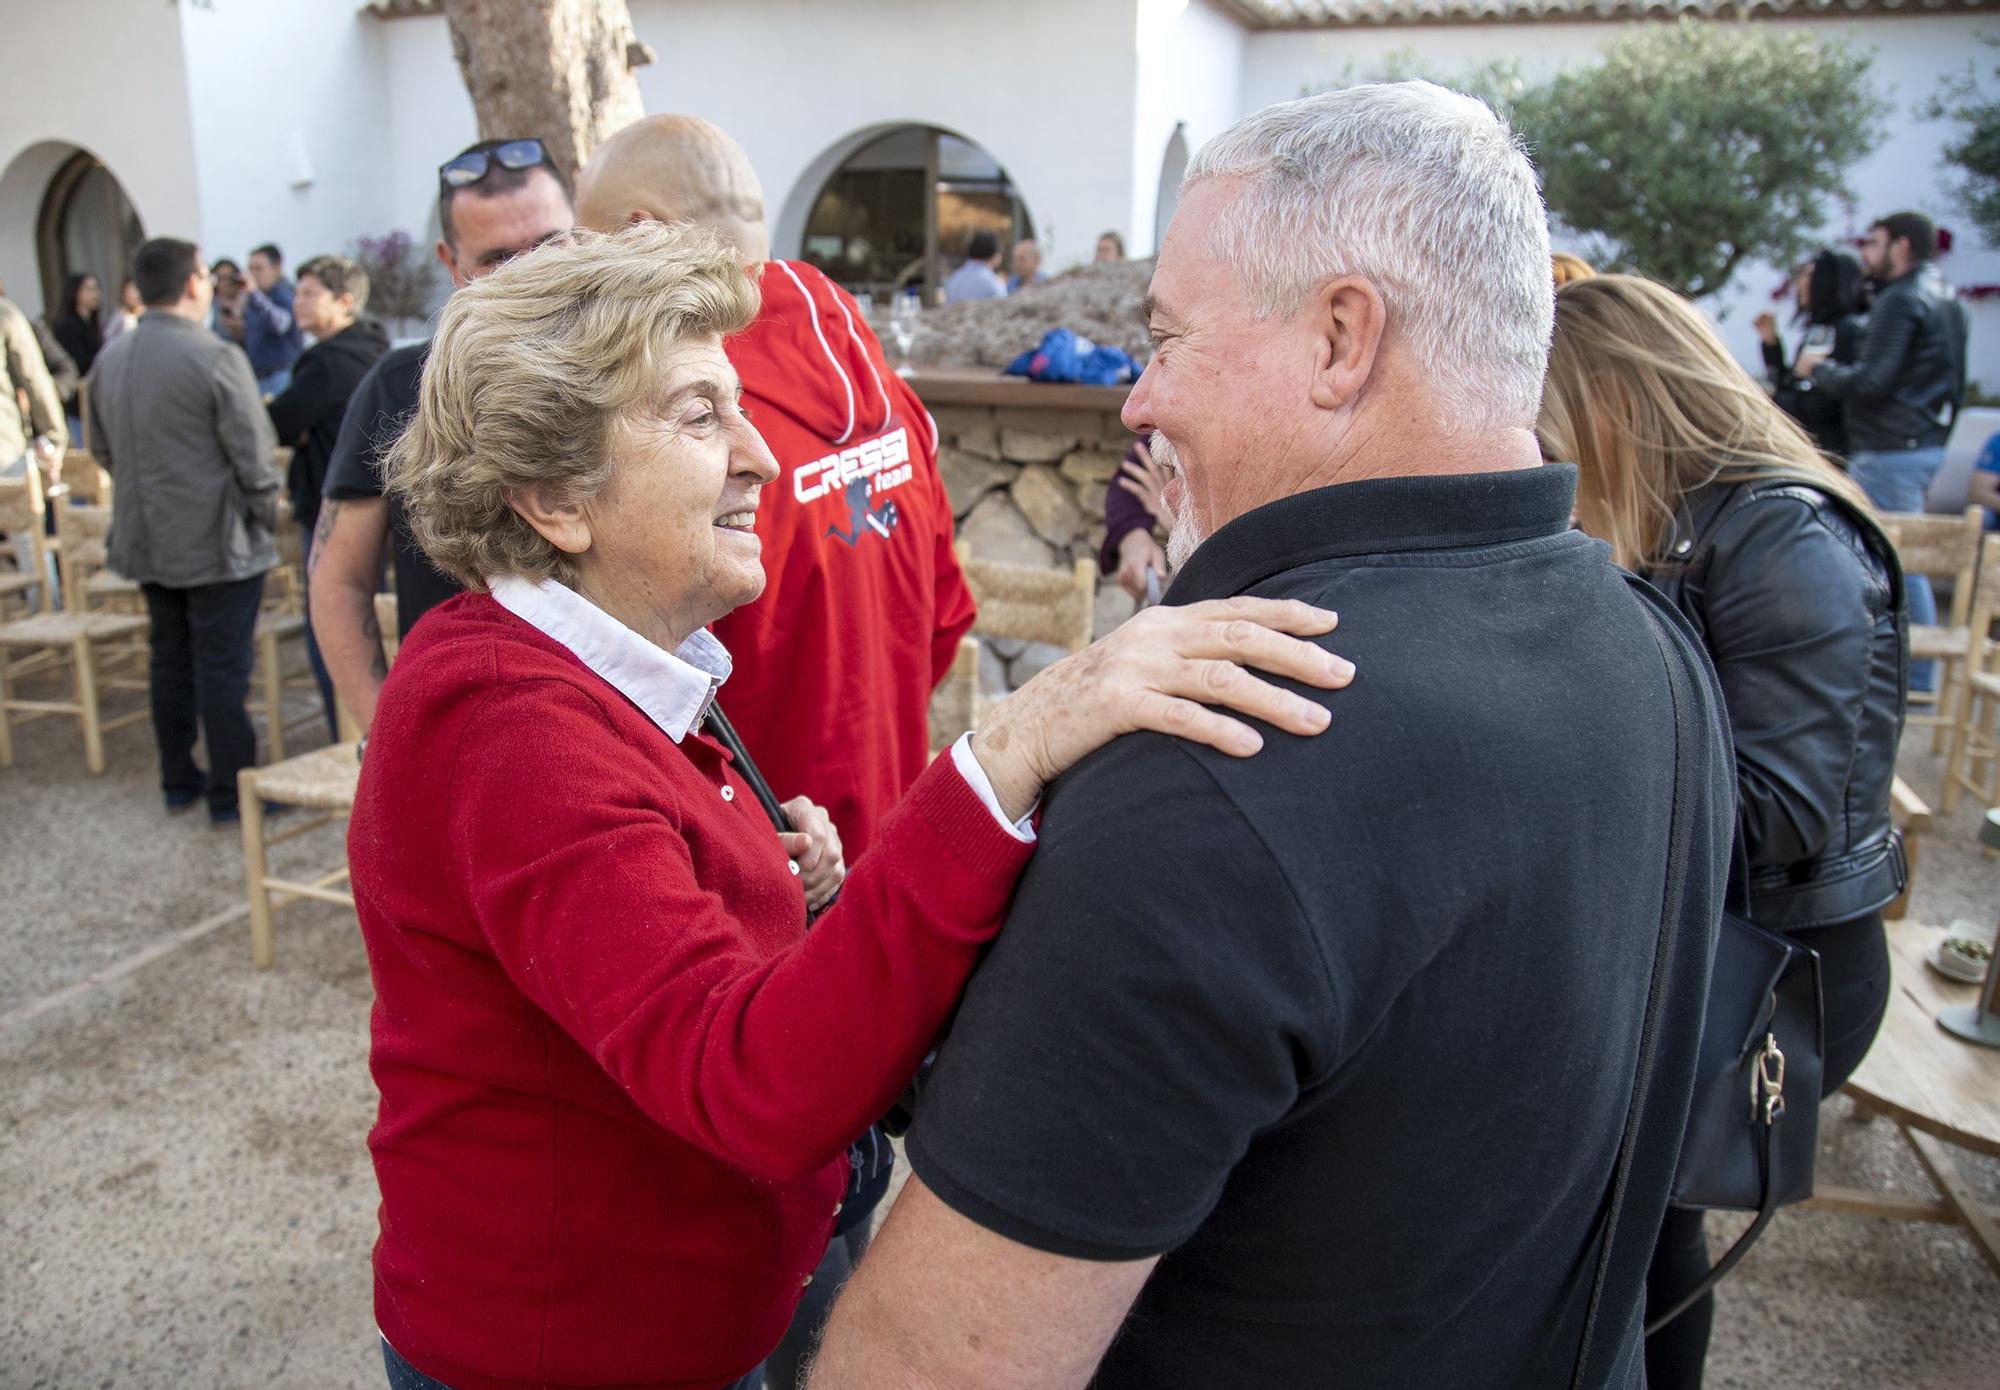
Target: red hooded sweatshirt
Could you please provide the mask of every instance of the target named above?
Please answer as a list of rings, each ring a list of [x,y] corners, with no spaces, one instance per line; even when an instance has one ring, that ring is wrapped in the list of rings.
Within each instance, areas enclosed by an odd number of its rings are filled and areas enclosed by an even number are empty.
[[[735,662],[721,702],[780,799],[806,794],[830,811],[851,864],[929,761],[928,700],[973,621],[974,605],[954,556],[952,508],[936,467],[936,427],[912,389],[887,367],[880,345],[852,297],[809,264],[774,260],[762,268],[763,307],[755,324],[726,344],[754,422],[781,466],[781,477],[763,489],[756,521],[768,583],[761,597],[713,625]]]

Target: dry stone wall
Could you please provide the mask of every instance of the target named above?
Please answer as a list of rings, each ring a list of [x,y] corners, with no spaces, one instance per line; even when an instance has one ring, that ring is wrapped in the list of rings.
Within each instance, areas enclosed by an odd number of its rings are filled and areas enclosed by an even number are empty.
[[[1114,412],[1088,408],[933,406],[939,433],[939,469],[952,504],[959,539],[981,558],[1025,566],[1068,569],[1076,558],[1095,558],[1104,537],[1104,500],[1131,437]],[[1015,689],[1064,653],[1054,647],[982,637],[981,688],[990,696]],[[1113,580],[1099,581],[1094,632],[1099,637],[1131,616],[1134,603]]]

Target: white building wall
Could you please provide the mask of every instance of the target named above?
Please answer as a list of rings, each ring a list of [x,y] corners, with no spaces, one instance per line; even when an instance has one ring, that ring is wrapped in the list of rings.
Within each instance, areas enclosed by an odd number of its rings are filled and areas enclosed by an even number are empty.
[[[1977,47],[1973,36],[1991,25],[1977,15],[1960,18],[1886,16],[1763,22],[1826,36],[1843,35],[1875,54],[1873,80],[1892,107],[1883,144],[1850,174],[1856,201],[1816,231],[1818,239],[1838,245],[1862,234],[1874,217],[1906,207],[1925,211],[1954,232],[1955,248],[1940,264],[1948,278],[1962,285],[2000,283],[2000,248],[1987,245],[1949,199],[1940,151],[1952,127],[1918,119],[1913,109],[1934,92],[1942,74],[1962,70],[1974,56],[1991,65],[1990,51]],[[1365,78],[1391,53],[1412,53],[1427,67],[1445,74],[1506,53],[1516,57],[1533,73],[1585,60],[1623,30],[1619,24],[1532,23],[1260,33],[1250,37],[1244,73],[1244,102],[1247,110],[1290,98],[1349,75]],[[1723,292],[1703,302],[1716,317],[1733,352],[1755,371],[1762,366],[1752,319],[1761,310],[1774,309],[1785,323],[1790,301],[1774,303],[1772,293],[1785,281],[1785,268],[1746,263]],[[2000,299],[1972,302],[1971,375],[1990,389],[2000,389]]]
[[[1243,95],[1247,33],[1207,0],[1139,0],[1133,152],[1129,221],[1124,228],[1130,255],[1151,255],[1164,228],[1155,225],[1164,158],[1177,128],[1182,128],[1189,152],[1225,129],[1249,109]]]
[[[384,193],[388,136],[381,25],[361,15],[353,0],[217,0],[210,6],[181,5],[201,205],[199,238],[208,257],[229,256],[241,262],[251,247],[267,241],[280,245],[290,268],[319,253],[344,252],[355,237],[384,230]]]
[[[798,256],[805,217],[826,176],[872,132],[903,122],[941,126],[979,144],[996,157],[1027,204],[1052,270],[1090,258],[1098,232],[1128,223],[1131,201],[1135,29],[1133,0],[1019,0],[1003,9],[927,0],[757,0],[631,0],[637,36],[654,47],[659,61],[639,72],[646,110],[698,114],[723,126],[745,146],[764,184],[776,255]]]
[[[5,55],[4,101],[0,101],[0,275],[15,302],[31,313],[44,312],[35,238],[37,217],[50,177],[78,148],[96,155],[119,180],[149,235],[194,228],[200,223],[193,131],[180,31],[185,8],[153,0],[66,0],[59,4],[9,3],[0,31],[0,51]]]

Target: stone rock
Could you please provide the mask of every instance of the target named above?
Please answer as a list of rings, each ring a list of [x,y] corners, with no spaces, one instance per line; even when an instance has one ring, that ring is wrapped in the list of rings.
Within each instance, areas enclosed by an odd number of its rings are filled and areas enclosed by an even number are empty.
[[[1071,407],[1031,406],[998,407],[994,412],[995,425],[1002,431],[1015,430],[1032,433],[1070,436],[1076,438],[1096,437],[1101,411]]]
[[[951,501],[954,518],[963,518],[986,495],[1009,484],[1018,472],[1013,466],[991,460],[954,446],[945,446],[939,449],[938,462],[939,472]]]
[[[1076,490],[1078,505],[1089,520],[1101,523],[1105,518],[1105,505],[1109,485],[1101,482],[1086,482],[1079,484]]]
[[[913,355],[922,364],[1001,368],[1021,353],[1037,347],[1048,329],[1065,326],[1097,343],[1120,346],[1143,362],[1151,351],[1141,310],[1154,263],[1148,259],[1083,265],[1006,298],[968,302],[926,309]]]
[[[1023,469],[1010,487],[1010,495],[1022,514],[1040,537],[1054,546],[1069,547],[1084,528],[1084,516],[1055,470],[1045,465],[1035,465]]]
[[[1122,420],[1117,413],[1105,415],[1101,436],[1104,441],[1122,454],[1136,437],[1133,431],[1123,424]]]
[[[993,411],[989,408],[940,406],[933,413],[941,440],[949,441],[964,451],[997,460],[1002,457]]]
[[[958,539],[966,543],[974,557],[984,560],[1046,568],[1057,565],[1056,551],[1039,536],[1007,493],[997,492],[988,495],[975,506],[958,529]]]
[[[1021,463],[1055,463],[1064,458],[1078,443],[1075,433],[1053,434],[1003,427],[1000,432],[1000,449],[1002,456],[1008,460]]]
[[[1011,688],[1018,689],[1035,676],[1069,654],[1064,648],[1044,643],[1030,643],[1022,654],[1009,665],[1008,672]]]
[[[1137,609],[1137,602],[1111,577],[1099,582],[1095,601],[1093,623],[1093,640],[1102,638],[1133,616]]]
[[[1122,455],[1094,449],[1084,449],[1067,455],[1062,461],[1059,470],[1063,477],[1076,484],[1095,483],[1108,483],[1117,476],[1122,464]]]

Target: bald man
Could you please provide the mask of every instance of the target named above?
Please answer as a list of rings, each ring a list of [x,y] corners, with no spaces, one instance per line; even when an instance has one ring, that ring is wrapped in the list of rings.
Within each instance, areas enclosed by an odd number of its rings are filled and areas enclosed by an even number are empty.
[[[769,259],[762,187],[742,148],[722,130],[696,117],[665,115],[643,119],[606,140],[578,177],[579,224],[607,232],[639,220],[694,221],[732,242],[760,280],[764,307],[754,326],[726,344],[754,420],[784,471],[763,491],[756,522],[768,581],[762,598],[714,625],[735,663],[723,703],[780,799],[805,794],[830,811],[852,862],[929,759],[928,700],[973,619],[973,605],[952,551],[952,512],[936,468],[936,428],[913,391],[885,363],[880,345],[851,296],[807,263]]]

